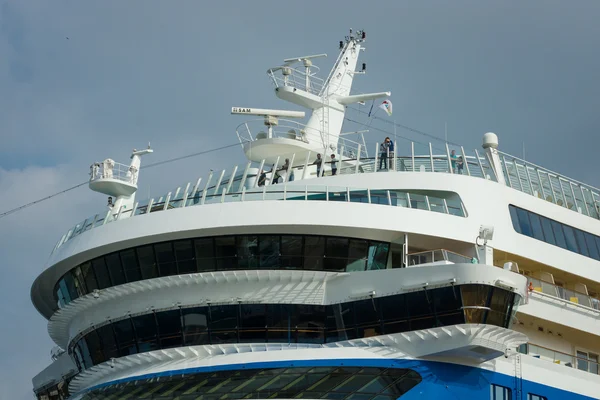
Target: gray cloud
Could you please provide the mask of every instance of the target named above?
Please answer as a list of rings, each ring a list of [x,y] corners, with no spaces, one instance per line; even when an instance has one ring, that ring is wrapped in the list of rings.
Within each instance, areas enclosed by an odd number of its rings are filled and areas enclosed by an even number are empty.
[[[29,2],[0,0],[0,60],[0,126],[0,187],[2,211],[87,180],[89,163],[109,157],[125,162],[132,148],[145,146],[149,140],[157,152],[143,161],[148,163],[237,142],[234,129],[242,120],[227,113],[232,105],[283,108],[296,108],[277,101],[264,71],[288,57],[325,52],[331,56],[320,64],[326,71],[334,61],[338,43],[349,27],[366,29],[370,37],[362,60],[368,63],[368,75],[356,78],[357,91],[392,90],[395,120],[443,138],[444,123],[448,123],[449,140],[479,149],[483,132],[496,131],[502,150],[519,155],[525,141],[527,159],[591,184],[600,185],[596,169],[597,135],[600,83],[599,74],[600,2],[581,0],[573,4],[554,0],[486,2],[477,1],[365,2],[287,4],[281,1],[225,2],[106,1],[99,3],[73,1]],[[44,322],[29,303],[29,286],[42,269],[52,246],[69,227],[104,208],[104,197],[83,188],[0,220],[0,251],[4,273],[0,286],[2,325],[0,347],[0,398],[20,399],[31,398],[30,378],[49,363],[50,344]],[[140,196],[157,195],[205,175],[209,168],[222,169],[246,162],[238,148],[143,171]],[[396,134],[423,142],[430,140],[399,128]],[[368,137],[370,147],[385,134],[374,132]],[[352,115],[358,122],[369,123],[364,115]],[[372,126],[391,130],[378,120]],[[362,127],[348,122],[346,130]]]

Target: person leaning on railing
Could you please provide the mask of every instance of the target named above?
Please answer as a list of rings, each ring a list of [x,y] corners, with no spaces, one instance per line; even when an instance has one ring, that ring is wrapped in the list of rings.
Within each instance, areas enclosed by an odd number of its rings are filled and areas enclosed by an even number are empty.
[[[321,173],[323,160],[320,153],[318,153],[317,156],[316,160],[313,163],[313,165],[316,165],[317,171],[317,177],[321,176]]]
[[[332,176],[336,175],[337,171],[337,161],[334,154],[331,154],[331,166]]]

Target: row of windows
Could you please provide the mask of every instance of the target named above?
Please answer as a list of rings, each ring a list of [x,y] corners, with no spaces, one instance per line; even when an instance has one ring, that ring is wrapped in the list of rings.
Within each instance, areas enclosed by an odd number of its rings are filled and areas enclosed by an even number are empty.
[[[390,369],[370,367],[292,367],[285,368],[251,369],[243,370],[208,372],[185,376],[169,377],[130,382],[108,386],[91,392],[85,395],[82,400],[123,399],[141,396],[145,399],[169,400],[176,399],[182,400],[193,399],[213,400],[224,399],[260,399],[277,398],[282,399],[305,398],[315,399],[390,400],[398,399],[422,381],[421,375],[411,369]]]
[[[115,321],[96,328],[73,342],[70,351],[79,367],[85,369],[113,358],[161,349],[185,346],[231,343],[315,343],[320,344],[463,323],[485,323],[508,328],[515,299],[515,294],[500,288],[482,285],[461,285],[326,306],[312,305],[257,304],[213,305],[152,312]]]
[[[571,251],[600,261],[600,237],[591,234],[547,218],[529,211],[510,205],[509,208],[514,229],[519,233]]]
[[[492,384],[490,387],[490,400],[512,400],[512,391],[510,388],[498,385]],[[543,396],[531,393],[528,393],[527,400],[547,400],[546,396]]]
[[[84,263],[66,273],[55,286],[55,296],[59,309],[79,297],[100,289],[151,278],[208,271],[262,269],[301,269],[343,272],[382,269],[386,268],[389,247],[389,243],[339,237],[287,235],[244,235],[201,238],[165,242],[128,249],[103,256]]]

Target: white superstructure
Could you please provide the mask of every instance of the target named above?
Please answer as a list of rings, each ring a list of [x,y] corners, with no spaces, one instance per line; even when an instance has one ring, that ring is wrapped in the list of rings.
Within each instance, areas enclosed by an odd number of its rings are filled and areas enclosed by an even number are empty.
[[[503,399],[600,399],[598,359],[600,352],[600,190],[499,151],[498,136],[485,133],[481,150],[470,151],[446,145],[443,153],[415,150],[415,145],[388,147],[373,144],[370,157],[364,135],[353,141],[341,131],[347,105],[388,97],[391,93],[352,94],[353,79],[367,70],[357,62],[367,34],[351,32],[340,44],[340,52],[327,79],[318,79],[314,62],[324,54],[287,59],[282,66],[268,69],[277,97],[306,108],[307,124],[299,122],[305,112],[233,106],[231,113],[260,117],[236,128],[247,162],[227,170],[213,172],[161,196],[141,201],[136,196],[141,156],[153,150],[133,151],[129,167],[109,159],[91,166],[90,188],[111,197],[108,209],[72,227],[58,241],[43,272],[34,282],[31,293],[34,306],[48,321],[48,331],[56,345],[52,364],[32,380],[38,399],[210,399],[257,398],[408,399],[442,398]]]

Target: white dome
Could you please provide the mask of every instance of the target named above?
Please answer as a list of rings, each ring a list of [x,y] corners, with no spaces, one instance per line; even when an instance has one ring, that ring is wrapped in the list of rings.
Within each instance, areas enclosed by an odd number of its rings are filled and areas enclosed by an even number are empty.
[[[483,148],[489,148],[489,147],[493,148],[497,148],[499,143],[498,142],[498,138],[496,134],[491,132],[489,132],[484,134],[483,139]]]

